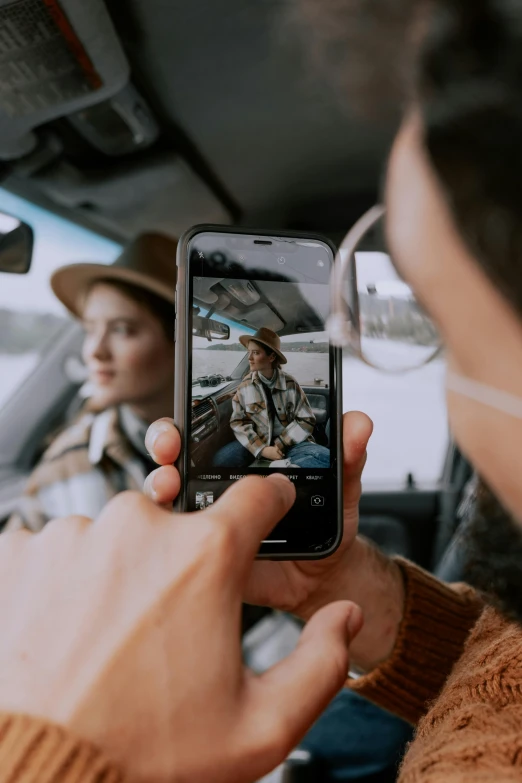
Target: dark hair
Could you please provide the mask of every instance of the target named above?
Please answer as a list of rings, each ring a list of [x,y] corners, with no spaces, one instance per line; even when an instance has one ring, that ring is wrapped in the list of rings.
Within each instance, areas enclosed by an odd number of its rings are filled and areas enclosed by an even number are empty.
[[[522,313],[522,8],[515,0],[457,0],[436,5],[420,52],[418,90],[425,128],[425,144],[433,166],[443,186],[454,217],[462,237],[478,262],[511,303]]]
[[[258,340],[250,340],[250,342],[253,342],[264,351],[269,358],[272,354],[276,357],[271,365],[278,370],[281,366],[281,361],[277,353],[267,345],[257,341]]]
[[[126,296],[144,307],[159,321],[167,339],[173,341],[174,337],[175,309],[174,305],[167,300],[151,291],[138,285],[107,277],[98,279],[93,282],[87,292],[87,296],[97,284],[101,284],[111,286]]]
[[[419,107],[424,121],[424,143],[432,165],[442,185],[460,234],[473,256],[508,300],[522,314],[522,5],[515,0],[353,0],[299,0],[298,5],[307,19],[312,21],[325,59],[341,73],[341,84],[362,108],[370,111],[378,105],[403,104],[413,98]]]

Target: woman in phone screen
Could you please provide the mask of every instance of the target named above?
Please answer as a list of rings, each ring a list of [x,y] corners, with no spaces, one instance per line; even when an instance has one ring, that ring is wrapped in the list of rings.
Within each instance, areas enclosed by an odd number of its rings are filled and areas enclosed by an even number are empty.
[[[214,459],[214,466],[229,467],[266,466],[273,467],[326,468],[330,467],[330,454],[327,448],[315,443],[313,436],[316,420],[305,393],[295,379],[280,368],[288,362],[281,350],[279,335],[264,326],[252,335],[243,335],[238,339],[248,351],[250,372],[240,384],[233,399],[230,426],[236,439],[219,450]]]

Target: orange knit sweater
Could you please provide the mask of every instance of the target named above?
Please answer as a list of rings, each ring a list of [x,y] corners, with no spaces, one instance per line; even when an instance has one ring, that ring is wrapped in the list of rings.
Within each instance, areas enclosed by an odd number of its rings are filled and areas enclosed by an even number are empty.
[[[20,715],[0,714],[0,783],[123,783],[125,777],[98,750],[89,743],[72,736],[62,728],[39,719]]]
[[[393,654],[382,666],[366,676],[348,683],[351,688],[392,712],[417,725],[416,735],[404,759],[398,783],[505,783],[522,780],[522,627],[504,619],[490,607],[485,608],[475,592],[464,586],[449,587],[410,563],[398,559],[404,575],[406,600],[404,617]]]
[[[418,726],[416,736],[405,757],[399,778],[400,783],[505,783],[522,780],[522,628],[504,620],[490,608],[486,608],[470,587],[450,588],[410,563],[399,561],[404,574],[406,599],[404,617],[393,654],[382,666],[368,675],[349,683],[354,690]],[[122,773],[89,744],[71,736],[61,728],[33,718],[0,714],[0,783],[124,783]]]

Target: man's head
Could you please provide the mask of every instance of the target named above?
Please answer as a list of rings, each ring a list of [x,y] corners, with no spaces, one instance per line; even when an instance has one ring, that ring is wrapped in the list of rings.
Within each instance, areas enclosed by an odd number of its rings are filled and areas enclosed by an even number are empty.
[[[356,69],[381,74],[388,66],[395,81],[395,97],[405,105],[401,126],[391,153],[386,184],[387,234],[392,256],[399,270],[437,324],[445,344],[450,368],[459,374],[522,398],[522,6],[511,0],[416,0],[384,0],[379,5],[362,0],[328,0],[317,7],[317,17],[337,30],[343,15],[353,23],[347,34],[353,40],[355,29],[362,33],[356,52],[347,45],[344,69],[350,69],[350,58],[357,57]],[[503,562],[509,575],[512,553],[522,554],[522,420],[454,393],[447,394],[452,431],[458,443],[506,510],[505,514],[484,487],[475,531],[474,574],[483,587],[499,582]],[[510,586],[502,591],[504,605],[522,617],[518,600],[509,604]],[[392,34],[396,39],[381,49],[380,42]],[[490,547],[494,545],[497,557],[488,557]],[[486,511],[494,517],[488,529]],[[479,519],[486,519],[487,536]]]
[[[394,144],[389,163],[386,190],[388,240],[395,263],[437,323],[446,347],[449,368],[462,375],[522,398],[522,196],[519,186],[522,170],[522,10],[506,0],[483,0],[471,4],[461,0],[432,3],[426,12],[416,48],[414,94]],[[522,486],[519,480],[522,470],[522,421],[456,394],[448,394],[448,407],[453,434],[460,446],[512,515],[522,524]]]

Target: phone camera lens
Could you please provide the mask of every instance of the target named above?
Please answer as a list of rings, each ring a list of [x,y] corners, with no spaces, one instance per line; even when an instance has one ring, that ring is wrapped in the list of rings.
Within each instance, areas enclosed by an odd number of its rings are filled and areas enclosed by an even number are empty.
[[[218,264],[221,264],[226,262],[226,256],[221,252],[215,252],[211,255],[211,259],[214,263]]]

